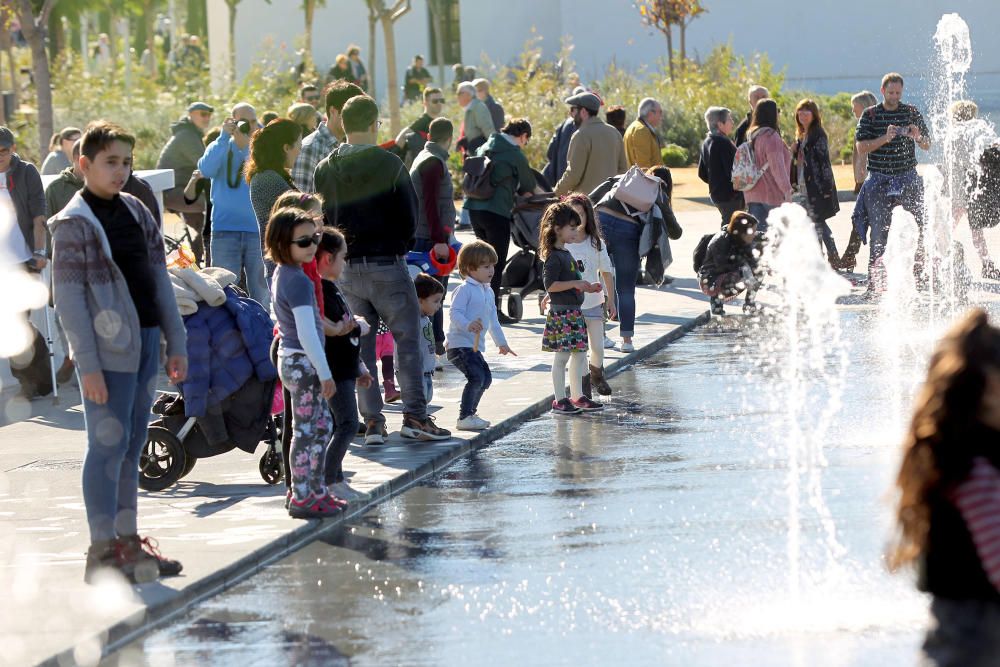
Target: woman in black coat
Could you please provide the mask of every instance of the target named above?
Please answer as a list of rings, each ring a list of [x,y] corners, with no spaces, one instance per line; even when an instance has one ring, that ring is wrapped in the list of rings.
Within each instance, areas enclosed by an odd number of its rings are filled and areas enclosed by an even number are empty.
[[[826,249],[828,262],[836,268],[840,263],[839,254],[830,228],[826,221],[836,215],[840,208],[837,196],[837,189],[830,160],[827,134],[823,128],[820,112],[815,102],[810,99],[803,99],[796,108],[797,141],[792,152],[792,158],[790,180],[797,193],[793,200],[805,207],[816,226],[817,233]]]

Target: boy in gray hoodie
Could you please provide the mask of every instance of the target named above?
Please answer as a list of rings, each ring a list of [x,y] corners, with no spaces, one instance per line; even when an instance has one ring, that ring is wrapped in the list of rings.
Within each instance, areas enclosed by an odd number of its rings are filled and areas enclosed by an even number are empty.
[[[166,340],[166,373],[173,384],[184,381],[187,371],[186,335],[166,269],[162,236],[151,214],[137,198],[121,192],[130,175],[134,138],[112,123],[98,121],[88,126],[81,140],[80,168],[86,184],[48,224],[53,240],[53,291],[55,306],[64,327],[77,368],[83,401],[88,443],[83,469],[83,492],[91,538],[84,578],[91,583],[101,571],[114,570],[134,582],[150,581],[158,576],[180,573],[181,563],[161,557],[150,539],[137,536],[138,460],[146,441],[148,421],[158,373],[161,334]]]

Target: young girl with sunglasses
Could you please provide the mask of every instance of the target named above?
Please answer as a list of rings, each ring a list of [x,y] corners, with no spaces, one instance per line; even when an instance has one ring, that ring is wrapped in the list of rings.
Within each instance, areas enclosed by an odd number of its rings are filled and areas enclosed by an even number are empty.
[[[289,450],[291,486],[289,513],[293,518],[323,518],[338,512],[346,503],[328,493],[324,481],[325,456],[332,429],[332,419],[327,401],[335,393],[335,384],[325,355],[323,325],[313,284],[301,267],[313,260],[322,237],[322,230],[313,216],[301,210],[287,208],[275,212],[268,222],[265,239],[268,256],[277,265],[272,284],[272,302],[281,341],[278,352],[279,376],[291,399],[292,437]]]
[[[551,369],[554,391],[553,412],[566,414],[603,409],[603,405],[585,397],[582,391],[582,372],[587,350],[587,328],[581,308],[585,293],[596,293],[603,289],[600,283],[591,283],[582,279],[575,260],[565,246],[576,241],[580,218],[568,202],[557,202],[547,208],[540,223],[539,254],[543,262],[543,283],[549,299],[549,308],[543,333],[543,351],[556,352]],[[570,397],[566,398],[566,371],[568,363],[570,372]]]

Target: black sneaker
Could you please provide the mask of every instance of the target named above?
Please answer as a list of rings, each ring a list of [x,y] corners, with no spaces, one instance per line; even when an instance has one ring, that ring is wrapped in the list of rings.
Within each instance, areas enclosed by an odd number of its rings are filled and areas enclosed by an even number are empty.
[[[384,423],[374,419],[370,419],[366,425],[364,433],[364,444],[367,446],[384,444],[385,440],[388,436],[388,433]]]
[[[759,308],[757,304],[753,301],[749,301],[744,303],[743,308],[743,313],[749,315],[753,314],[757,312]]]
[[[451,439],[451,432],[436,425],[430,415],[419,421],[415,416],[405,415],[403,421],[400,431],[400,435],[405,438],[414,439],[422,441],[441,441]]]

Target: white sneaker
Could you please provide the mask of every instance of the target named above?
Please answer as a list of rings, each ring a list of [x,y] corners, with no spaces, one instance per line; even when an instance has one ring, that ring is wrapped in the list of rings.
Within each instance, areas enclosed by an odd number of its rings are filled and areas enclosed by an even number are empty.
[[[613,349],[615,346],[615,340],[608,337],[605,337],[604,342],[604,348],[607,349]]]
[[[447,356],[443,354],[441,355],[436,355],[435,364],[435,371],[442,371],[444,367],[444,364],[447,360]]]
[[[341,499],[350,501],[351,500],[366,498],[369,495],[351,488],[346,482],[339,482],[327,487],[328,492]]]
[[[475,431],[483,430],[490,427],[490,422],[481,418],[477,415],[473,414],[457,421],[456,427],[460,430]]]
[[[620,347],[621,352],[625,353],[629,353],[634,352],[635,349],[633,343],[629,342],[623,342]]]

